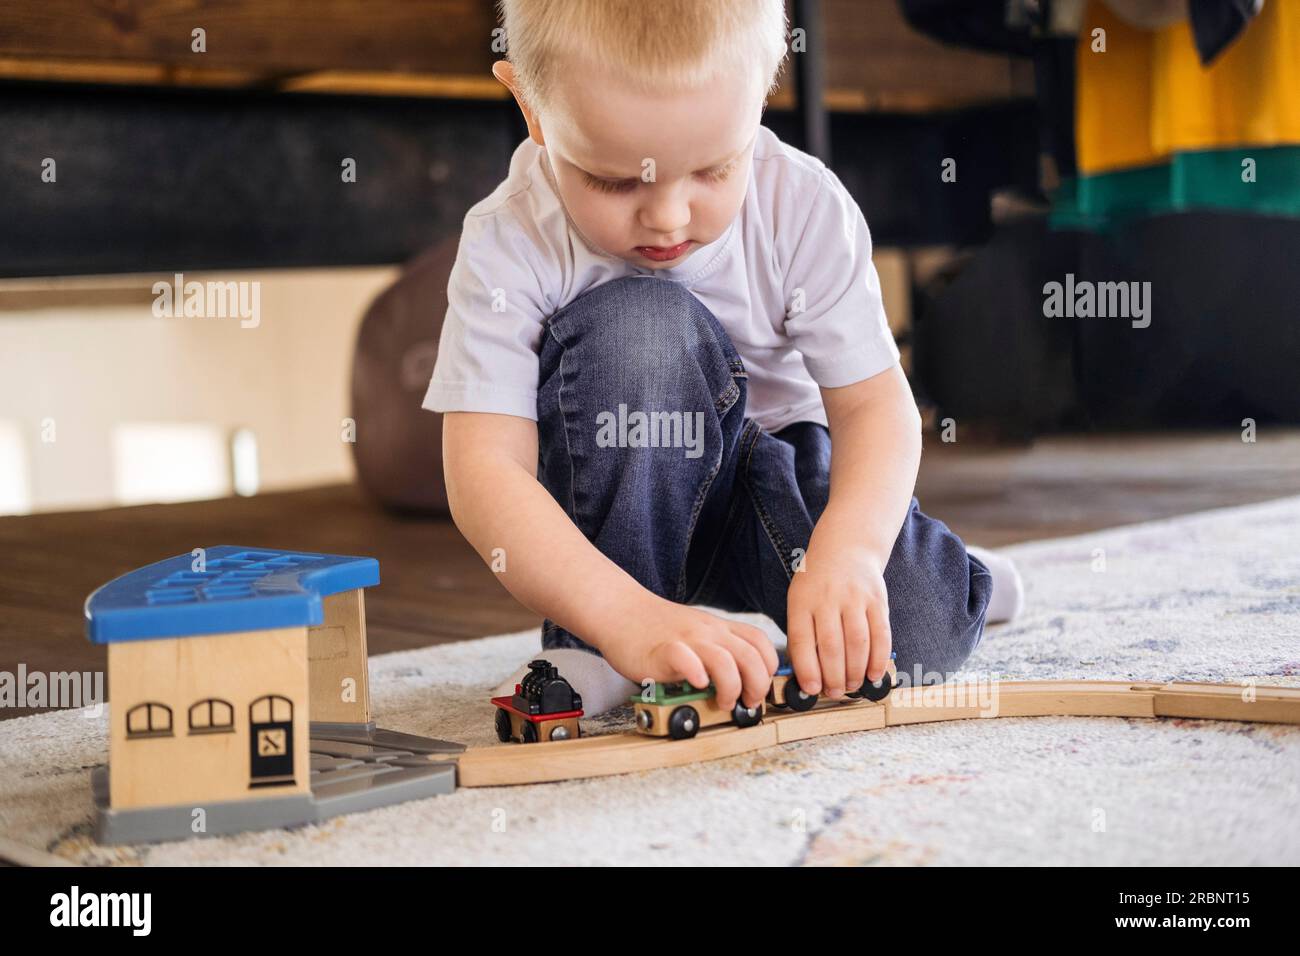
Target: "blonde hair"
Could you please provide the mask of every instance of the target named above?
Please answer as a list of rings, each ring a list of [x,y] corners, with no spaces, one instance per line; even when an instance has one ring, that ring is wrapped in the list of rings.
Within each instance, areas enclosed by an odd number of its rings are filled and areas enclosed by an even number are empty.
[[[514,67],[521,96],[536,110],[553,105],[551,97],[565,54],[625,74],[638,89],[679,91],[695,88],[729,69],[759,69],[766,82],[764,97],[774,90],[786,53],[786,21],[784,0],[499,0],[498,6],[506,37],[507,57]]]

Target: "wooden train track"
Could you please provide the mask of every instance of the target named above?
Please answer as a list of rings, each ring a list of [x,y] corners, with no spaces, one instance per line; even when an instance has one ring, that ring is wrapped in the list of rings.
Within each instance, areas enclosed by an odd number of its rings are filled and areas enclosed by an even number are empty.
[[[1048,716],[1182,718],[1300,724],[1300,687],[1195,683],[1149,683],[1126,681],[1030,681],[943,685],[897,689],[883,702],[829,703],[802,714],[769,709],[761,724],[748,728],[720,727],[703,731],[693,738],[679,741],[645,736],[634,731],[561,741],[523,745],[511,744],[471,748],[456,756],[458,787],[478,787],[531,784],[614,775],[713,760],[802,739],[909,724],[956,720]]]

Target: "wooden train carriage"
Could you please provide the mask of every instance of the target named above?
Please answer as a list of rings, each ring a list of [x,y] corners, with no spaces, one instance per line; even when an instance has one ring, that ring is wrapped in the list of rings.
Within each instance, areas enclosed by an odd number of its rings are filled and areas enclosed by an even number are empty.
[[[786,660],[775,674],[767,695],[767,702],[769,706],[801,712],[812,709],[818,702],[832,700],[823,693],[815,695],[805,693],[799,686],[791,664]],[[850,692],[838,703],[851,703],[862,700],[878,703],[886,699],[897,684],[897,673],[894,661],[896,655],[892,655],[884,676],[877,683],[866,682],[858,689]]]
[[[763,716],[763,705],[747,709],[739,700],[731,710],[721,709],[716,702],[716,689],[711,685],[703,690],[695,688],[687,682],[655,683],[652,696],[638,695],[630,698],[634,705],[636,729],[641,734],[678,740],[694,737],[701,728],[724,724],[733,724],[738,727],[749,727],[759,723]]]

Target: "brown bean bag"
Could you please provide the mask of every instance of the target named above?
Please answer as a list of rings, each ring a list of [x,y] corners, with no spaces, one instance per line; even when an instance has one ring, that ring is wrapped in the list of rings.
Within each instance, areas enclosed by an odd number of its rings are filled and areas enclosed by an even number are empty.
[[[393,510],[448,514],[442,463],[442,415],[420,408],[432,373],[447,305],[447,285],[458,247],[458,238],[450,238],[409,262],[399,279],[370,305],[360,327],[353,364],[352,387],[352,415],[356,422],[356,439],[352,446],[359,482],[375,500]]]

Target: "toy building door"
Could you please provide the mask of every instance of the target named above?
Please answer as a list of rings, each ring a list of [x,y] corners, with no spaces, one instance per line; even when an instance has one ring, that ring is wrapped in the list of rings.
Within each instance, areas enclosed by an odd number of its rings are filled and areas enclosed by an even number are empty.
[[[254,700],[250,706],[250,788],[294,785],[293,718],[293,702],[287,698],[277,695],[267,695]]]

